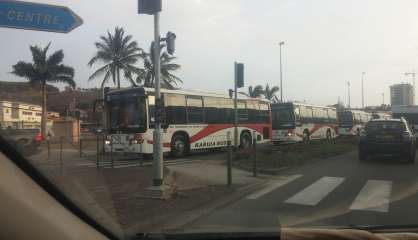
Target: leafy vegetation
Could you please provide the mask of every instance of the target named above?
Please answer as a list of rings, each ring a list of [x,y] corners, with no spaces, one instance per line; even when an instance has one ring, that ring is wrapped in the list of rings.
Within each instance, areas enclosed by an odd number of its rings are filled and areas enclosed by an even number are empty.
[[[73,88],[75,88],[76,84],[73,78],[74,76],[74,69],[63,64],[64,54],[62,50],[56,51],[49,56],[46,56],[50,46],[50,42],[44,49],[37,46],[30,46],[30,50],[32,55],[32,62],[28,62],[20,61],[16,64],[12,66],[13,70],[12,73],[17,76],[27,79],[31,85],[40,85],[42,100],[41,106],[42,104],[41,130],[42,136],[46,136],[46,124],[47,112],[46,108],[47,104],[47,82],[52,83],[60,82],[67,84]]]
[[[142,57],[142,49],[138,47],[138,43],[132,39],[132,35],[125,35],[124,28],[116,27],[113,34],[107,31],[107,36],[100,36],[100,41],[95,43],[97,50],[96,54],[92,57],[88,63],[88,66],[92,67],[95,63],[100,62],[104,63],[105,65],[96,70],[89,78],[89,82],[93,79],[104,75],[101,85],[102,88],[109,80],[111,78],[114,85],[117,85],[117,88],[120,88],[120,75],[122,71],[126,79],[128,79],[132,85],[136,85],[132,77],[133,73],[140,74],[138,75],[144,74],[144,70],[133,65],[137,63],[138,59]]]

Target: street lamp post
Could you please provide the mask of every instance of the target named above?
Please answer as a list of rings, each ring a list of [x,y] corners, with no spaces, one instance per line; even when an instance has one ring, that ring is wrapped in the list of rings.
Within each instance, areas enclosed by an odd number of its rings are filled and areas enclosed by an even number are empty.
[[[365,74],[367,73],[363,72],[362,73],[362,80],[361,84],[362,90],[362,107],[364,110],[364,84]]]
[[[351,82],[347,81],[347,85],[348,97],[348,108],[351,108],[351,103],[350,88],[350,83]]]
[[[283,46],[285,42],[283,41],[282,40],[279,44],[279,48],[280,62],[280,96],[282,104],[283,102],[283,93],[282,78],[283,78],[282,73],[282,44]]]

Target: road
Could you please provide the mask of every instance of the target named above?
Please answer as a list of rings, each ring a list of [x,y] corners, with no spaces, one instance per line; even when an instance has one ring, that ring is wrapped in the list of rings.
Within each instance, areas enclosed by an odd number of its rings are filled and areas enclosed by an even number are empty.
[[[283,172],[280,178],[272,180],[254,192],[220,209],[213,211],[190,224],[183,229],[203,230],[241,227],[248,228],[267,228],[280,226],[345,226],[353,224],[362,225],[376,224],[380,225],[397,224],[418,224],[418,163],[413,165],[403,163],[399,163],[399,157],[383,157],[370,160],[366,162],[359,162],[355,152],[318,162],[313,165],[308,165]]]

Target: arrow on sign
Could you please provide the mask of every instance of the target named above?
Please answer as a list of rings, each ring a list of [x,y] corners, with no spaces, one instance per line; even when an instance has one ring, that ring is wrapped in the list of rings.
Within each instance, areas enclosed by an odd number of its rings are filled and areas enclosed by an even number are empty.
[[[79,26],[83,23],[82,19],[72,11],[68,7],[19,1],[0,0],[0,27],[14,28],[32,30],[67,33]]]

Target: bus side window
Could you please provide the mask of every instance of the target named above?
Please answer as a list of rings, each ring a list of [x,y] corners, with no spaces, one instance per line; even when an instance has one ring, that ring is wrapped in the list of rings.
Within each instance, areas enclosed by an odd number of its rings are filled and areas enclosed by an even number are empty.
[[[259,105],[257,100],[249,100],[246,102],[248,118],[248,123],[257,123],[259,118]]]
[[[245,101],[238,101],[237,104],[238,122],[241,123],[247,123],[248,119],[248,113]]]
[[[213,124],[224,123],[225,121],[226,116],[222,111],[222,99],[220,99],[212,97],[204,97],[204,103],[205,119],[205,123],[209,124]]]
[[[185,95],[179,94],[167,94],[166,97],[165,106],[167,117],[167,123],[170,124],[186,124],[186,108]]]
[[[187,121],[189,123],[203,123],[204,121],[203,103],[203,99],[202,97],[194,96],[188,96],[186,97]]]
[[[269,104],[262,102],[260,102],[259,107],[260,107],[259,118],[259,122],[266,123],[270,123]]]

